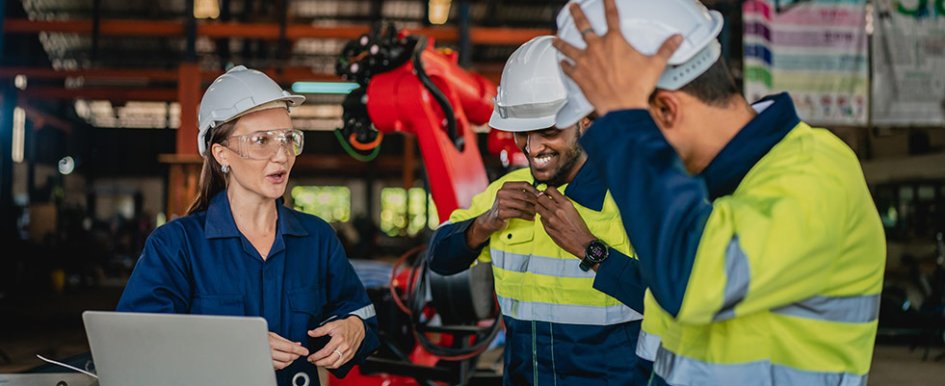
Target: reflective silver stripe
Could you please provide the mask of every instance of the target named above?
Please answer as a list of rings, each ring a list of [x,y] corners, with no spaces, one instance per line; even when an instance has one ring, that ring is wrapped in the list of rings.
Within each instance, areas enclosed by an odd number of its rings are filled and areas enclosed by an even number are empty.
[[[866,386],[868,376],[845,373],[815,372],[796,369],[786,366],[773,364],[767,361],[762,361],[739,364],[714,364],[701,361],[675,354],[661,347],[658,351],[653,371],[669,384],[676,385],[697,385],[711,386],[746,385],[769,386],[797,385],[812,386]]]
[[[730,319],[735,316],[734,309],[736,305],[744,299],[748,292],[751,276],[748,258],[740,246],[737,235],[730,242],[726,250],[725,260],[726,280],[723,303],[722,307],[715,315],[714,320],[718,321]]]
[[[661,343],[661,339],[658,335],[650,334],[642,330],[641,329],[638,339],[636,350],[636,355],[641,358],[650,361],[655,361],[657,353]]]
[[[783,307],[771,311],[778,314],[811,319],[815,319],[835,322],[856,323],[865,323],[874,321],[878,318],[880,303],[880,295],[872,295],[841,297],[831,297],[817,296]]]
[[[514,299],[498,296],[498,300],[503,314],[510,317],[521,320],[540,321],[558,323],[589,325],[596,325],[600,326],[623,323],[643,319],[641,314],[622,304],[604,307],[580,305],[558,304],[519,301]]]
[[[364,320],[376,316],[376,312],[374,306],[372,304],[351,312],[350,311],[349,315],[354,315],[359,317]]]
[[[551,349],[552,373],[554,382],[554,386],[557,386],[557,372],[554,353],[555,353],[554,346],[554,337],[553,328],[554,324],[549,324],[550,339]]]
[[[592,270],[585,272],[580,269],[580,260],[573,258],[557,258],[534,255],[524,255],[504,251],[494,248],[490,248],[493,266],[509,271],[522,273],[527,272],[543,275],[568,278],[594,278],[596,273]]]

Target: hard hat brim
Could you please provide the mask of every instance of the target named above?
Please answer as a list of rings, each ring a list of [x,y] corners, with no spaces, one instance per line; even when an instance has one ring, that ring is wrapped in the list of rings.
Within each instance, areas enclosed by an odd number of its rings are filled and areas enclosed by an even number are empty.
[[[577,124],[578,121],[592,113],[594,109],[581,94],[580,97],[570,97],[566,103],[558,112],[555,118],[557,128],[561,129],[565,129]]]
[[[494,110],[489,121],[489,126],[497,130],[509,132],[524,132],[537,130],[541,130],[555,126],[555,115],[545,117],[531,118],[503,118]]]

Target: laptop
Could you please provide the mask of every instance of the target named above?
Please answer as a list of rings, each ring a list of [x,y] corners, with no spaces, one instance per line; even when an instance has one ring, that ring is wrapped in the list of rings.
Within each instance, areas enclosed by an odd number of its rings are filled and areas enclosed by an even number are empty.
[[[177,386],[181,385],[222,386],[227,385],[277,386],[268,339],[267,321],[259,317],[239,317],[85,311],[83,318],[100,386]]]

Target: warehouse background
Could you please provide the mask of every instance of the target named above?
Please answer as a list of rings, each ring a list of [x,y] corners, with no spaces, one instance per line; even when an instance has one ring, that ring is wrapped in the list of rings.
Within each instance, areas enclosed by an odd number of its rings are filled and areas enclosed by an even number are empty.
[[[439,222],[426,188],[424,167],[413,136],[387,135],[376,158],[365,163],[347,154],[332,131],[341,126],[342,100],[350,88],[335,73],[336,59],[344,44],[384,22],[435,38],[439,46],[457,51],[461,65],[497,83],[505,60],[517,46],[535,36],[553,33],[555,16],[565,1],[333,0],[0,0],[0,262],[0,373],[24,371],[39,364],[34,354],[65,357],[88,351],[79,315],[85,309],[112,309],[150,231],[182,213],[192,196],[200,161],[196,153],[196,106],[207,83],[237,63],[267,72],[284,87],[308,96],[306,104],[292,112],[296,127],[305,131],[306,149],[296,165],[286,197],[289,205],[332,222],[352,258],[386,262],[424,241]],[[945,253],[935,240],[945,231],[945,4],[942,0],[718,1],[703,1],[726,16],[726,26],[721,35],[724,56],[749,98],[789,90],[805,118],[838,134],[858,155],[885,227],[889,244],[886,287],[871,385],[937,384],[945,374]],[[491,178],[506,172],[500,157],[486,150],[487,127],[479,127],[479,145]]]

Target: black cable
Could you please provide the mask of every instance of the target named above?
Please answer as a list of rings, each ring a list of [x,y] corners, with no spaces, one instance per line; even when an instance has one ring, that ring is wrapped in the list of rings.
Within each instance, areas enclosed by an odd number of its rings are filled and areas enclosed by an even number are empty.
[[[482,333],[475,334],[475,343],[471,346],[463,348],[453,348],[440,346],[430,341],[426,337],[423,330],[428,326],[429,321],[421,321],[424,306],[427,280],[427,275],[429,268],[427,259],[418,257],[411,271],[420,272],[415,282],[411,281],[413,289],[409,291],[411,316],[416,338],[423,348],[434,355],[442,357],[463,357],[471,355],[476,355],[487,349],[501,328],[501,313],[496,310],[496,315],[491,326]]]
[[[463,151],[465,144],[464,138],[459,135],[454,111],[448,99],[443,93],[432,81],[425,71],[421,58],[427,44],[427,39],[421,36],[415,47],[413,58],[413,64],[418,78],[423,86],[429,91],[444,113],[447,123],[447,133],[458,150]]]

